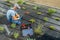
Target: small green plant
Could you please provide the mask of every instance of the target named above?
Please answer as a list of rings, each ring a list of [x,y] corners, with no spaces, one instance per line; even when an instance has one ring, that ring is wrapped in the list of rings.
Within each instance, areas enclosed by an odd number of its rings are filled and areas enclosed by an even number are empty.
[[[54,9],[49,8],[48,10],[48,14],[51,15],[54,13],[56,13],[56,10]]]
[[[12,6],[10,1],[12,0],[7,0],[5,1],[9,4],[5,4],[10,7]]]
[[[29,4],[29,2],[23,2],[23,4]]]
[[[31,23],[35,23],[37,21],[35,19],[31,19],[29,20]]]
[[[22,7],[22,10],[26,10],[26,8],[24,7]]]
[[[27,4],[27,2],[23,2],[23,4]]]
[[[44,9],[46,7],[42,6],[38,6],[38,9]]]
[[[41,15],[43,13],[41,12],[37,12],[38,15]]]
[[[60,21],[60,18],[57,17],[53,19],[56,19],[54,20]]]
[[[57,29],[53,26],[50,26],[48,27],[52,30],[53,30]]]
[[[7,6],[11,7],[11,4],[7,4]]]
[[[11,0],[6,0],[7,3],[10,3]]]
[[[45,16],[43,20],[45,21],[48,21],[48,18],[46,17]]]
[[[37,28],[34,28],[34,30],[35,34],[42,35],[43,35],[42,26],[42,24],[38,24]]]
[[[22,0],[18,0],[17,4],[18,3],[19,4],[23,4],[25,2]]]
[[[37,10],[38,8],[39,7],[35,6],[34,5],[33,10]]]
[[[15,32],[14,31],[13,37],[16,39],[19,37],[19,33]]]
[[[4,31],[4,27],[0,27],[0,31]]]
[[[11,26],[11,28],[16,28],[16,24],[12,23]]]

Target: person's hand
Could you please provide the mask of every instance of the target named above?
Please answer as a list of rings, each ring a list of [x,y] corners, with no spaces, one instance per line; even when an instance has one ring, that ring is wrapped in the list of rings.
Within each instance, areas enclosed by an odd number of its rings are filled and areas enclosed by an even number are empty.
[[[16,18],[19,20],[21,18]]]

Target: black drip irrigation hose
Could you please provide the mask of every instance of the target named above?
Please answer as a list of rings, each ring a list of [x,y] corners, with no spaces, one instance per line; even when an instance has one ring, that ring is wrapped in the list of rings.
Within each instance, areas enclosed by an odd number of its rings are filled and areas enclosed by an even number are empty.
[[[7,12],[4,12],[0,10],[0,12],[5,13]]]
[[[59,16],[53,15],[51,16],[59,17],[60,18]],[[8,8],[7,4],[1,3],[7,6]],[[44,13],[46,13],[45,11]],[[58,14],[60,14],[59,12]],[[42,16],[44,16],[43,14]]]
[[[58,17],[60,16],[53,15],[52,16]],[[1,4],[3,4],[7,6],[7,4],[3,3]],[[38,19],[40,18],[34,17]],[[44,13],[46,13],[45,11]],[[44,16],[43,14],[42,16]],[[46,15],[45,17],[47,17]],[[53,19],[52,17],[51,19]],[[42,20],[41,18],[40,20]],[[51,23],[50,21],[49,23]],[[52,24],[54,24],[53,22]],[[55,25],[57,25],[56,23]],[[59,24],[58,26],[60,26]],[[4,13],[5,13],[5,12],[4,11]],[[32,15],[31,14],[31,16],[32,16]],[[44,21],[44,20],[43,19],[43,21]]]
[[[23,18],[23,20],[28,21],[29,23],[29,21]],[[60,31],[54,30],[55,31],[60,33]],[[52,30],[50,28],[46,27],[47,28],[50,30]],[[35,23],[36,25],[38,24],[36,23]],[[31,15],[30,14],[30,16],[31,16]],[[44,20],[43,19],[43,21],[44,21]],[[44,27],[45,27],[45,26],[44,25]]]
[[[45,20],[41,19],[40,19],[34,16],[30,15],[28,16],[30,16],[43,21]],[[48,22],[49,23],[60,26],[60,25],[54,23]],[[59,17],[60,18],[59,16],[53,15],[51,16]],[[55,31],[60,33],[60,31],[54,30]],[[7,6],[7,4],[3,3],[1,4],[3,4]],[[27,21],[30,22],[28,20],[24,19],[22,19]],[[50,30],[52,30],[50,28],[46,27],[47,28]],[[36,23],[35,23],[36,25],[38,24]],[[44,13],[46,13],[45,11]],[[60,14],[59,12],[58,14]],[[42,16],[44,16],[43,14]],[[0,17],[0,19],[1,19],[1,18]],[[53,18],[52,17],[52,19],[53,19]],[[44,25],[44,27],[45,27],[45,26]]]
[[[8,6],[8,4],[12,4],[13,3],[2,2],[0,2],[0,3],[5,5]]]
[[[55,15],[51,15],[51,16],[58,17],[60,18],[60,17]],[[42,13],[46,13],[48,16],[48,13],[44,12]],[[43,14],[42,16],[44,16]],[[55,14],[56,14],[56,13],[55,12]],[[58,14],[58,13],[57,12],[57,14]],[[60,13],[59,14],[60,16]]]
[[[59,16],[53,15],[51,15],[57,17]],[[60,25],[56,24],[54,25],[56,25],[60,26]],[[29,15],[33,17],[35,16]],[[40,18],[34,17],[38,19]],[[52,19],[54,18],[49,17]],[[4,2],[3,4],[5,5]],[[52,22],[47,22],[50,23]],[[46,13],[45,11],[44,13]],[[43,14],[42,16],[44,16]],[[45,17],[47,17],[46,15]],[[41,18],[40,20],[42,20]],[[55,23],[51,23],[53,24]],[[4,13],[5,13],[5,12],[4,11]],[[44,21],[44,20],[43,19],[43,21]]]
[[[30,15],[28,16],[30,16],[43,21],[45,20],[41,19],[40,19],[34,16]],[[47,21],[47,22],[55,25],[60,26],[60,25]]]
[[[7,6],[7,8],[0,6],[0,7],[5,9],[6,11],[8,8]]]
[[[28,16],[30,16],[43,21],[45,20],[41,19],[40,19],[31,15]],[[58,26],[60,26],[60,25],[55,24],[50,22],[47,22]],[[60,31],[56,30],[53,31],[55,31],[60,33]],[[49,27],[43,26],[45,27],[51,30]],[[28,20],[24,19],[22,19],[27,21],[30,22]],[[36,22],[35,24],[37,24]]]
[[[60,33],[60,31],[56,30],[51,30],[53,31],[57,31],[56,32]],[[26,20],[24,21],[31,22],[23,18],[22,20]],[[50,31],[51,29],[48,27],[44,26],[44,27],[49,29]],[[34,24],[38,25],[38,23],[36,23]]]
[[[46,16],[47,15],[39,15],[42,16],[47,17],[51,19],[55,19],[54,18]],[[34,17],[38,19],[40,18]],[[33,16],[32,14],[31,16]],[[55,17],[56,17],[56,16],[55,15]]]
[[[2,5],[9,7],[7,4],[0,2],[0,4],[4,4]]]

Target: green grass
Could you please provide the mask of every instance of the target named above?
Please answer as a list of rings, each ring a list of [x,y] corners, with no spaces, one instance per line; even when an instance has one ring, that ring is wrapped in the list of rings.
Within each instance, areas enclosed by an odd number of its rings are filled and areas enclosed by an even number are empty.
[[[16,28],[16,24],[12,23],[11,26],[11,28]]]

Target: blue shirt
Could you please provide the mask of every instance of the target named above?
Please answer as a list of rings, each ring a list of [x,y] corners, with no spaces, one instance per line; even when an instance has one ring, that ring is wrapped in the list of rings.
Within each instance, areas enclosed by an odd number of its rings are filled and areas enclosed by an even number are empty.
[[[6,15],[8,20],[11,18],[13,18],[11,17],[16,15],[14,14],[18,13],[12,9],[10,10],[8,10]],[[13,20],[14,19],[12,19],[12,20]]]

